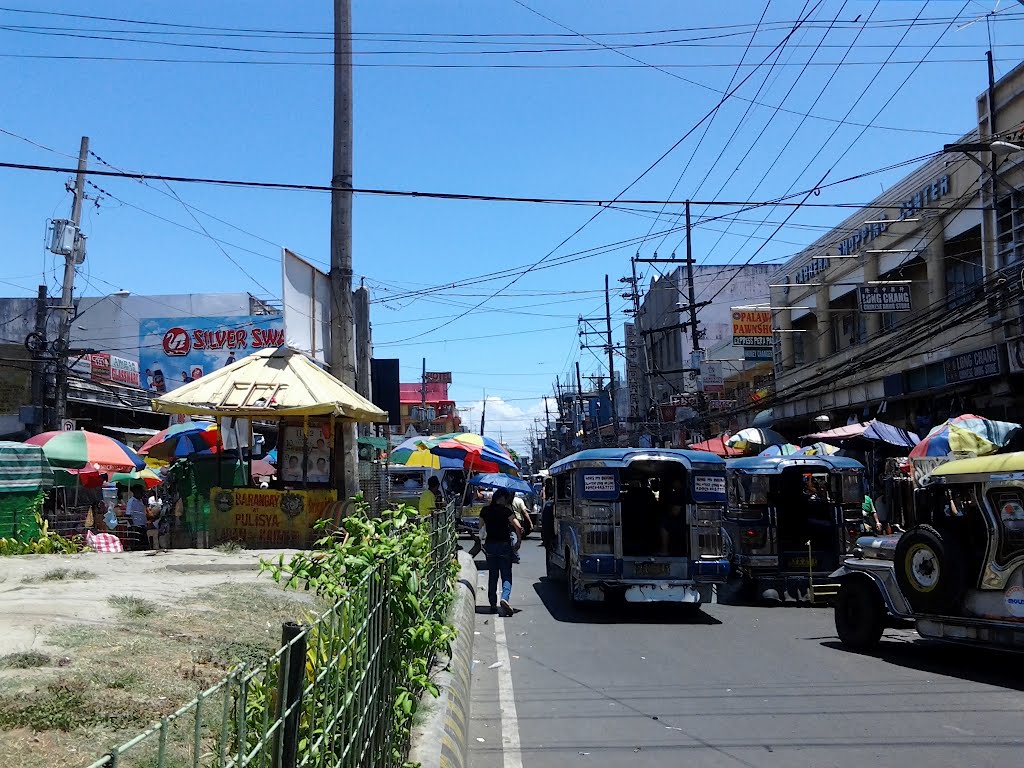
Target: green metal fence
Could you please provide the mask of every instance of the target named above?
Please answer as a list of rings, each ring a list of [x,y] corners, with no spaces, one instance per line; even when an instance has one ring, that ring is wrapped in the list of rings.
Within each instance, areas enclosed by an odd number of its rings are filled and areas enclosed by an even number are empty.
[[[238,668],[191,701],[91,764],[88,768],[292,768],[298,766],[345,768],[398,766],[409,745],[401,743],[391,724],[396,681],[391,663],[395,649],[390,627],[392,596],[389,577],[392,564],[384,560],[349,589],[348,595],[306,627],[287,623],[282,629],[284,644],[263,666]],[[448,605],[450,562],[456,551],[454,506],[431,515],[431,569],[424,576],[427,614],[441,621]]]

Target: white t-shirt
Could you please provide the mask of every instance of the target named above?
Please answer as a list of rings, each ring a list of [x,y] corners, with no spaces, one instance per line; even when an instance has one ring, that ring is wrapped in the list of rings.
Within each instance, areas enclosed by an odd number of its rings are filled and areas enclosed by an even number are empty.
[[[134,497],[128,500],[126,507],[126,512],[133,526],[138,527],[145,527],[147,524],[146,507],[142,500]]]

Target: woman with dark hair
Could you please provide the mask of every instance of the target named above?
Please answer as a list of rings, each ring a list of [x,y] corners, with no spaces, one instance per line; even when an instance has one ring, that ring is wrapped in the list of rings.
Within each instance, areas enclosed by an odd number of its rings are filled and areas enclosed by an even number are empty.
[[[521,539],[522,529],[513,512],[509,492],[503,489],[497,489],[490,502],[479,514],[485,529],[484,547],[488,569],[488,595],[491,611],[504,616],[513,616],[509,602],[511,596],[513,553],[512,534],[514,530]],[[497,588],[499,575],[502,583],[502,587],[499,607]]]

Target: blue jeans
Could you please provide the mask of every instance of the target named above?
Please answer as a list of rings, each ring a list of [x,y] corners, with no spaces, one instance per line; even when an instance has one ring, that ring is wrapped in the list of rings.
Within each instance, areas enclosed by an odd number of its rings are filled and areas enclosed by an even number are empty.
[[[502,583],[501,600],[509,600],[512,588],[512,546],[507,543],[495,544],[487,543],[486,548],[486,559],[488,570],[488,597],[491,606],[496,606],[498,602],[497,593],[497,583],[500,574]]]

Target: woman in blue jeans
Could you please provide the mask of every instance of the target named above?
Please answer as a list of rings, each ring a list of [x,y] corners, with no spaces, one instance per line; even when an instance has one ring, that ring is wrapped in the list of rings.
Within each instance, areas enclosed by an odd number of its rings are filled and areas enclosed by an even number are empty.
[[[513,529],[521,539],[522,529],[511,508],[511,495],[505,489],[498,489],[494,494],[490,504],[481,511],[480,517],[485,529],[485,541],[484,545],[488,569],[488,596],[492,613],[496,612],[503,616],[514,615],[509,603],[512,586],[513,549],[511,533]],[[502,584],[500,607],[497,592],[497,583],[500,574]]]

